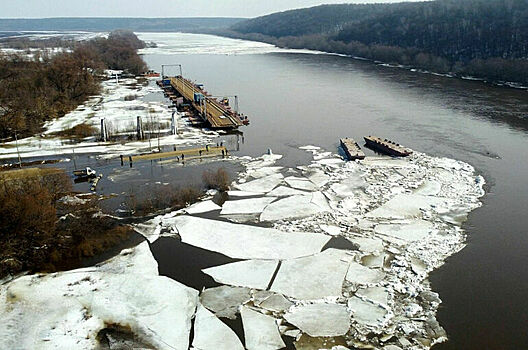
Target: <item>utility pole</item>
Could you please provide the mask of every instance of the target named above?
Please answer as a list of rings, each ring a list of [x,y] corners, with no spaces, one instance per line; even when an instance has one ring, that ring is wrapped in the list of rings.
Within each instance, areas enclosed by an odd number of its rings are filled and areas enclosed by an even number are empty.
[[[15,128],[15,142],[18,156],[19,166],[21,169],[22,167],[22,163],[20,154],[18,146],[17,132]]]
[[[149,147],[151,152],[152,152],[151,137],[151,135],[153,127],[152,116],[150,110],[151,107],[149,103],[148,108],[148,114],[150,123],[149,128]]]
[[[160,128],[159,115],[157,115],[157,123],[158,129],[157,136],[158,148],[158,152],[161,152],[160,145]]]
[[[77,168],[76,164],[75,155],[74,148],[72,148],[72,157],[74,164],[74,170],[78,169]]]

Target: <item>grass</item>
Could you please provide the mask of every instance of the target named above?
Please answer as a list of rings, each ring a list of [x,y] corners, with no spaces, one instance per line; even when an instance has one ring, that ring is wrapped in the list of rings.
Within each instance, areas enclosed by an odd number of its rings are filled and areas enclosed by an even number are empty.
[[[70,138],[81,139],[99,134],[99,129],[91,125],[83,123],[75,126],[71,128],[56,132],[55,135],[62,137],[66,137]]]

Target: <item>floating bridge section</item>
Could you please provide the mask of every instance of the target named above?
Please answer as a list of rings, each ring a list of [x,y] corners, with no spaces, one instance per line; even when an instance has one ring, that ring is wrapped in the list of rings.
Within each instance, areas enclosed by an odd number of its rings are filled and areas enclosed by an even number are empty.
[[[223,105],[214,98],[210,97],[199,87],[192,82],[180,76],[170,78],[170,84],[176,91],[193,105],[193,106],[214,129],[235,129],[243,125],[244,125],[236,112],[231,110],[228,106]]]

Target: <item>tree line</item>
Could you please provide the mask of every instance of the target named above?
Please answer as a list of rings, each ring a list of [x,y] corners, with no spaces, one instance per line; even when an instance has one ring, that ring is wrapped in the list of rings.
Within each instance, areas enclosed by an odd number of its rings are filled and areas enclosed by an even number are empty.
[[[108,38],[98,38],[85,42],[76,42],[66,41],[62,52],[51,54],[47,51],[35,51],[28,54],[0,54],[0,139],[13,138],[15,132],[22,136],[32,135],[40,131],[44,122],[62,116],[71,111],[90,97],[100,92],[100,77],[104,69],[123,69],[132,74],[139,74],[148,69],[136,50],[145,46],[132,32],[117,31],[109,34]],[[36,41],[31,45],[42,49],[42,43]]]
[[[325,5],[306,9],[287,11],[237,23],[228,30],[216,31],[220,35],[267,42],[283,47],[311,49],[357,56],[389,63],[407,65],[442,73],[450,73],[459,76],[468,75],[495,82],[504,81],[528,84],[528,0],[436,0],[438,1],[386,4]]]

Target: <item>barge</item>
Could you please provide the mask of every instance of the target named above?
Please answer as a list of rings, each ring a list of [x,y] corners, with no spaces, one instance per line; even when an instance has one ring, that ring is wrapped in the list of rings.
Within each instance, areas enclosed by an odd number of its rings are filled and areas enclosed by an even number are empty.
[[[378,137],[374,136],[363,137],[366,143],[366,146],[372,149],[391,156],[400,157],[404,157],[408,156],[412,154],[412,150],[406,148],[401,145],[387,139],[382,139]]]
[[[343,138],[339,140],[341,145],[346,155],[349,160],[361,160],[365,158],[365,155],[356,141],[351,138]]]

